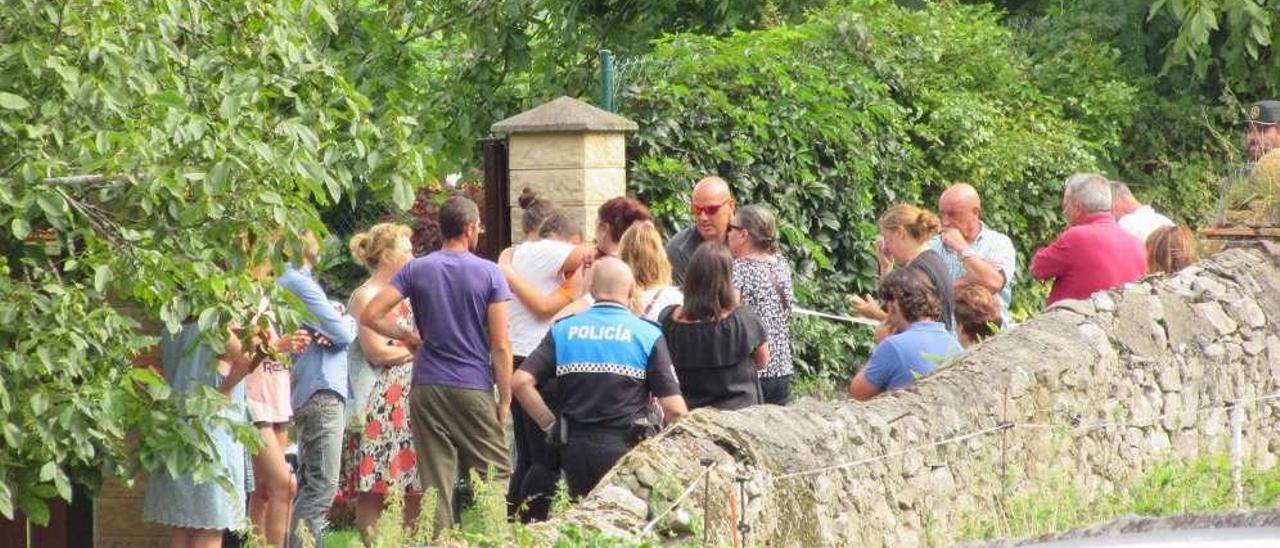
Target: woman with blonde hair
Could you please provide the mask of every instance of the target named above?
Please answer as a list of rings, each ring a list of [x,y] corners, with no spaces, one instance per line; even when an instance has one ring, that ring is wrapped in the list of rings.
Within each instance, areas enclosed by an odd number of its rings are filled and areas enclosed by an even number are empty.
[[[930,211],[908,204],[898,204],[886,211],[878,221],[880,236],[875,243],[881,277],[896,268],[907,267],[921,270],[929,277],[941,307],[941,313],[937,319],[945,325],[948,332],[954,333],[953,320],[953,281],[943,258],[929,247],[929,240],[939,231],[941,224],[937,216]],[[860,298],[855,295],[851,299],[857,312],[865,317],[882,321],[888,319],[888,315],[874,298],[867,296]],[[897,332],[908,327],[901,325],[886,325],[887,331],[883,329],[878,332],[878,337]]]
[[[620,241],[619,254],[620,258],[631,267],[639,294],[634,305],[635,313],[655,322],[663,310],[668,306],[681,304],[684,296],[679,288],[671,284],[672,276],[672,268],[666,254],[662,235],[653,223],[647,220],[635,223],[623,233]]]
[[[416,518],[421,493],[416,464],[417,457],[409,421],[408,395],[413,365],[413,349],[396,340],[388,338],[361,323],[357,339],[359,344],[352,349],[350,360],[364,360],[374,372],[375,378],[362,412],[364,420],[354,458],[354,482],[357,493],[356,522],[360,534],[365,538],[382,513],[387,495],[393,492],[406,493],[405,520],[409,522]],[[352,237],[349,246],[352,256],[371,273],[370,278],[352,293],[348,307],[353,316],[360,317],[367,305],[401,268],[413,258],[410,227],[398,224],[382,223]],[[412,312],[406,299],[388,314],[408,329],[414,326]]]
[[[1188,266],[1195,258],[1196,253],[1195,238],[1191,231],[1183,226],[1166,226],[1152,232],[1145,243],[1148,261],[1147,274],[1174,273]]]

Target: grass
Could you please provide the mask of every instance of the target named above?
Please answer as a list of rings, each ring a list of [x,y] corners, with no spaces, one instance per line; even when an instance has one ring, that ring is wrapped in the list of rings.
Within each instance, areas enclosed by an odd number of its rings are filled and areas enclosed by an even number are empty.
[[[1232,510],[1236,509],[1230,465],[1227,456],[1218,456],[1188,461],[1171,461],[1154,466],[1127,489],[1091,497],[1083,496],[1066,473],[1046,481],[1036,489],[1021,494],[1010,499],[1004,512],[968,516],[962,520],[960,540],[976,540],[998,538],[1016,539],[1077,528],[1127,515],[1162,516]],[[1280,500],[1280,467],[1262,470],[1245,463],[1241,474],[1243,489],[1241,509],[1275,507]]]
[[[325,540],[325,546],[328,548],[347,548],[354,545],[359,536],[355,529],[342,529],[326,532],[324,536]]]

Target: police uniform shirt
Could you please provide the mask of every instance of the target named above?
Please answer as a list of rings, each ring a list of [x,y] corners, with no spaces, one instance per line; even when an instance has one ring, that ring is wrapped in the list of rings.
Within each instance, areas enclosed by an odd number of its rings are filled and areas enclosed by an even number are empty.
[[[561,414],[572,423],[624,428],[645,411],[650,393],[658,397],[680,395],[680,389],[661,329],[655,324],[637,316],[623,306],[613,302],[599,302],[586,312],[565,318],[554,324],[546,337],[521,365],[519,369],[534,376],[540,384],[556,379]]]

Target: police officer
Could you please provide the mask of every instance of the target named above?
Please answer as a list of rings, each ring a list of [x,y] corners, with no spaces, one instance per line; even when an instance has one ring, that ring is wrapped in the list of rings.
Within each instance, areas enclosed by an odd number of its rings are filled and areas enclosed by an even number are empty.
[[[1246,128],[1246,144],[1250,162],[1257,162],[1266,154],[1272,150],[1280,148],[1280,101],[1272,100],[1267,100],[1256,103],[1250,107],[1247,113]]]
[[[657,397],[668,423],[688,414],[660,328],[633,314],[627,306],[635,282],[630,268],[619,259],[609,258],[597,261],[592,268],[591,293],[596,303],[586,312],[560,320],[513,375],[513,394],[529,416],[554,440],[563,442],[562,465],[571,496],[580,497],[588,493],[620,458],[643,439],[650,393]],[[555,377],[559,410],[553,415],[534,386]]]

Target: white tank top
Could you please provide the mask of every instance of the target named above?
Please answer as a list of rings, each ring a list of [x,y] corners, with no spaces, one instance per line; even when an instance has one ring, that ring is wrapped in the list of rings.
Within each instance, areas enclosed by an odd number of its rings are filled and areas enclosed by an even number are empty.
[[[562,271],[563,264],[574,248],[571,243],[545,239],[540,241],[520,243],[512,249],[512,269],[540,295],[549,295],[559,288],[564,282]],[[517,298],[512,300],[509,309],[509,335],[514,356],[527,356],[535,350],[547,333],[552,322],[550,318],[544,321],[537,318],[521,300]]]

